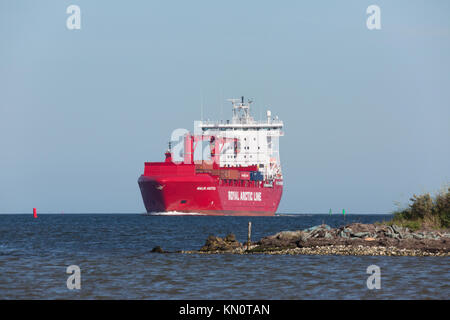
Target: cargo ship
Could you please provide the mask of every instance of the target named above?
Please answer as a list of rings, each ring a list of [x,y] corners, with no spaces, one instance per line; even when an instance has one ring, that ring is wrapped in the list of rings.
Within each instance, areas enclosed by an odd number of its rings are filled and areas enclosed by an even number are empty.
[[[283,178],[279,153],[279,137],[283,135],[283,122],[272,115],[269,109],[266,114],[267,118],[255,121],[251,115],[250,108],[252,101],[245,102],[243,96],[239,99],[228,99],[232,104],[232,119],[224,121],[195,121],[193,134],[186,131],[179,140],[178,148],[172,148],[173,143],[169,142],[169,146],[163,162],[145,162],[144,173],[139,177],[138,182],[147,214],[191,214],[245,216],[270,216],[275,214],[281,200],[283,188]]]

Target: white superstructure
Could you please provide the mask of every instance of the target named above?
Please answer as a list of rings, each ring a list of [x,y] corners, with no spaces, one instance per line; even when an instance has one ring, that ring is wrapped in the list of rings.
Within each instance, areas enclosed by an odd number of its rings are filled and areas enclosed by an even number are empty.
[[[231,121],[227,120],[226,122],[202,121],[196,122],[201,134],[234,139],[238,142],[226,143],[220,153],[220,166],[227,167],[231,167],[257,165],[260,171],[270,180],[276,178],[281,178],[281,170],[279,152],[279,137],[283,135],[283,122],[276,117],[273,118],[269,109],[266,114],[267,118],[263,121],[258,121],[254,120],[250,113],[250,106],[253,101],[244,102],[244,96],[240,99],[229,99],[232,103],[233,116]]]

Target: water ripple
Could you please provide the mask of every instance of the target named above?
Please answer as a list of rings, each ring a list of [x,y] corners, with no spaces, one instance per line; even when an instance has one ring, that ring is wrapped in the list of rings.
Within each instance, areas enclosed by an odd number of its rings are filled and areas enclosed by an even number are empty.
[[[447,299],[450,294],[450,257],[371,257],[335,256],[204,255],[152,254],[151,249],[157,244],[170,251],[200,248],[209,234],[224,235],[233,231],[240,242],[246,241],[247,222],[252,220],[254,240],[279,231],[303,229],[324,222],[334,227],[344,224],[342,216],[315,215],[264,217],[147,216],[143,215],[65,215],[41,215],[36,220],[27,215],[5,215],[1,217],[0,232],[0,297],[7,299]],[[373,263],[381,268],[382,286],[380,290],[368,290],[366,284],[367,277],[366,268]],[[73,264],[81,267],[82,290],[68,290],[66,268]],[[380,221],[390,217],[375,215],[346,215],[346,224],[353,221],[366,222]]]

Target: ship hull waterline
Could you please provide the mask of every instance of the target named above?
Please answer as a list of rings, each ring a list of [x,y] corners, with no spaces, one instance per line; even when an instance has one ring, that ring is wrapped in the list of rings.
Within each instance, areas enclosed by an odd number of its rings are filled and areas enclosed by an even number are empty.
[[[218,181],[206,173],[193,176],[161,177],[141,175],[138,181],[145,207],[148,214],[157,213],[168,213],[173,212],[177,214],[194,214],[218,216],[273,216],[277,210],[282,194],[283,187],[281,183],[274,183],[272,187],[259,187],[237,186],[224,185],[217,182]]]

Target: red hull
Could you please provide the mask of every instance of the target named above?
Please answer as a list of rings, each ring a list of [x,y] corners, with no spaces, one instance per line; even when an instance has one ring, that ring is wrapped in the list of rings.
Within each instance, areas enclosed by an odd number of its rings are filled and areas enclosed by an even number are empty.
[[[263,183],[240,180],[236,181],[225,181],[206,173],[195,173],[195,165],[173,165],[169,170],[175,174],[167,174],[169,167],[160,163],[149,163],[145,165],[152,166],[153,170],[149,170],[142,175],[138,181],[145,207],[148,213],[157,212],[167,212],[196,213],[209,215],[252,216],[270,216],[274,215],[278,207],[282,194],[282,181],[274,181],[271,187],[262,185]],[[155,169],[156,165],[165,169],[159,173]]]

